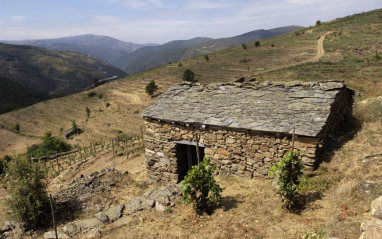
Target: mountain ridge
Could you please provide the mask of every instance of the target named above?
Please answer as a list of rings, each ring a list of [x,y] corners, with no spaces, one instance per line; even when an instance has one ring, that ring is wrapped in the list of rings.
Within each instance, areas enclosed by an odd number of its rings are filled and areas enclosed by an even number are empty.
[[[156,44],[139,44],[128,42],[122,41],[108,36],[104,36],[92,34],[83,34],[85,35],[71,36],[58,38],[46,39],[26,40],[4,41],[0,41],[7,44],[24,45],[29,45],[48,49],[53,50],[65,51],[78,52],[83,54],[90,55],[104,61],[109,63],[115,59],[125,54],[136,50],[142,47],[147,46],[158,45]]]

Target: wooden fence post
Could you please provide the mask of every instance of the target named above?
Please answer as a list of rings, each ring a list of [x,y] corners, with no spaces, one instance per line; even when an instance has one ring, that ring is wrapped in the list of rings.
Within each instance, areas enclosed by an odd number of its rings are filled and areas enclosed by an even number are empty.
[[[295,125],[293,128],[292,141],[292,153],[294,151],[294,147],[295,135]]]
[[[113,138],[112,140],[112,145],[113,157],[115,156],[114,143]]]
[[[200,159],[199,144],[199,137],[197,133],[195,134],[196,140],[196,150],[197,154],[198,166],[200,163]]]
[[[141,124],[141,136],[142,146],[144,150],[144,142],[143,131],[143,127]]]
[[[53,223],[55,234],[56,239],[58,239],[57,227],[55,219],[54,204],[51,194],[49,194],[49,198],[51,207],[52,215]]]

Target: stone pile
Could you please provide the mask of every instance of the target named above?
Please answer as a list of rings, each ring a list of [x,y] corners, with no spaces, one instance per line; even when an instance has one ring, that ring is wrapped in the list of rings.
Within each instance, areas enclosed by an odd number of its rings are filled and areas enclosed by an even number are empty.
[[[152,190],[146,193],[141,197],[133,198],[126,201],[125,203],[113,206],[106,211],[95,214],[93,218],[69,223],[64,226],[59,232],[60,238],[70,238],[85,234],[93,236],[99,236],[101,232],[101,227],[106,224],[112,223],[118,220],[122,217],[131,215],[143,211],[155,210],[158,211],[164,211],[165,209],[174,205],[173,201],[181,197],[182,195],[182,188],[180,184],[169,183],[169,184],[162,188],[157,190]],[[45,239],[55,238],[53,230],[44,234]]]
[[[382,196],[378,198],[371,202],[371,220],[362,222],[361,225],[361,230],[362,234],[359,239],[382,239]]]
[[[73,179],[71,183],[64,189],[54,194],[57,210],[67,209],[69,205],[69,207],[75,209],[80,209],[82,203],[83,203],[89,198],[104,192],[110,192],[112,188],[116,186],[116,179],[120,178],[125,174],[113,168],[108,167],[98,172],[94,172],[88,175],[81,175],[80,177]]]
[[[6,221],[3,226],[0,227],[0,239],[6,239],[21,238],[24,232],[23,229],[24,224],[13,221]]]

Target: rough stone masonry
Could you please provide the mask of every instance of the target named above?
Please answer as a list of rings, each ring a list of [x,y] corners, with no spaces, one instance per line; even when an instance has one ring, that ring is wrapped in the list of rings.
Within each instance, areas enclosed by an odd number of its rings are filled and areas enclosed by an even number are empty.
[[[203,84],[199,83],[193,84],[184,82],[177,86],[171,88],[160,97],[156,103],[149,107],[142,113],[145,119],[145,154],[148,177],[153,180],[166,182],[171,181],[176,182],[181,180],[180,173],[185,167],[184,162],[180,161],[177,147],[179,142],[189,141],[191,145],[195,145],[195,133],[200,136],[200,144],[204,149],[204,154],[211,157],[211,162],[217,165],[217,174],[232,174],[248,178],[267,175],[269,168],[282,157],[292,146],[292,133],[295,128],[295,148],[300,151],[303,163],[308,167],[314,167],[317,162],[317,156],[327,143],[330,136],[351,115],[354,92],[346,87],[341,81],[314,82],[305,83],[298,81],[286,83],[269,82],[219,83]]]

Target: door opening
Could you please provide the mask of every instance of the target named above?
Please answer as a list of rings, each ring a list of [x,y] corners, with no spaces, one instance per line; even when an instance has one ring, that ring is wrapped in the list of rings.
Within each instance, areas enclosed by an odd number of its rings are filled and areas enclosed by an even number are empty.
[[[194,145],[190,144],[186,144],[178,143],[176,145],[176,151],[178,174],[178,182],[182,181],[187,174],[188,170],[189,170],[193,167],[191,166],[197,165],[198,162],[197,157],[196,145],[194,141]],[[205,149],[204,145],[200,144],[199,145],[200,161],[203,161],[204,155],[205,157],[204,149]]]

